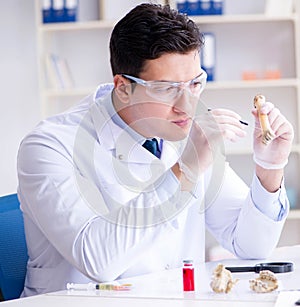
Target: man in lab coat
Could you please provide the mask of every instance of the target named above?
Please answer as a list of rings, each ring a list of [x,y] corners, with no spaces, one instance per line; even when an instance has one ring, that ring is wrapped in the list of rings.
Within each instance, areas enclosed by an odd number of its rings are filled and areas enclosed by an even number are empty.
[[[223,140],[235,141],[246,134],[239,115],[232,111],[220,108],[209,111],[199,99],[205,85],[206,73],[200,68],[199,53],[203,42],[197,26],[185,16],[165,6],[143,4],[130,11],[115,27],[111,35],[110,48],[113,84],[100,85],[96,92],[68,111],[42,121],[22,142],[18,155],[19,197],[23,213],[29,257],[23,296],[65,289],[67,282],[81,283],[109,281],[181,266],[183,259],[193,259],[195,263],[204,262],[205,226],[227,250],[242,258],[265,258],[277,244],[289,207],[283,180],[283,170],[289,155],[293,138],[293,127],[271,103],[266,103],[261,111],[266,113],[275,137],[267,146],[262,143],[257,110],[252,110],[256,124],[254,135],[254,159],[256,163],[251,187],[247,186],[228,165],[224,155]]]

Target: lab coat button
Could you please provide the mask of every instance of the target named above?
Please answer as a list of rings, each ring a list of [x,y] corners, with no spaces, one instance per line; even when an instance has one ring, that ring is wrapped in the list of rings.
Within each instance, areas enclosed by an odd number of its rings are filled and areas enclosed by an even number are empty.
[[[119,160],[123,160],[123,155],[121,154],[119,154],[118,157]]]
[[[167,270],[171,267],[169,266],[171,265],[167,264],[166,263],[165,270]]]

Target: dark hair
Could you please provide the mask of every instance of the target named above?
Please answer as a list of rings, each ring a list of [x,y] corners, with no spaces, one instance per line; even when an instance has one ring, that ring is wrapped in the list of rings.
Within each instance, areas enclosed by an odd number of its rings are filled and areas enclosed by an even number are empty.
[[[169,5],[164,6],[156,4],[145,3],[135,7],[124,17],[117,23],[112,32],[110,42],[110,57],[111,67],[113,75],[126,73],[138,77],[144,66],[146,60],[156,59],[166,53],[180,53],[184,54],[194,50],[200,50],[203,44],[203,38],[197,25],[185,15],[178,12],[177,10],[171,9]]]

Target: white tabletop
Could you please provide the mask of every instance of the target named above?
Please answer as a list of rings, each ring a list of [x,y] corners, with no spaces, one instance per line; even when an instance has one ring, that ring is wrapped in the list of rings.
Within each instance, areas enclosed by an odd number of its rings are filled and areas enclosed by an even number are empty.
[[[30,306],[41,306],[45,307],[52,306],[58,307],[63,306],[65,307],[70,306],[74,307],[86,305],[90,307],[97,306],[121,307],[128,306],[134,307],[138,306],[146,307],[150,306],[175,307],[179,306],[186,307],[190,307],[199,306],[200,301],[202,306],[233,306],[236,302],[240,306],[274,306],[278,307],[282,306],[286,307],[294,305],[295,298],[300,298],[300,291],[285,292],[289,290],[295,290],[300,288],[300,246],[278,248],[269,259],[263,261],[230,259],[221,262],[226,265],[231,265],[235,266],[240,265],[253,265],[260,262],[275,261],[294,262],[294,272],[277,274],[276,275],[279,281],[279,290],[270,293],[258,294],[249,289],[249,280],[257,277],[258,275],[254,273],[234,273],[233,277],[240,279],[231,292],[227,294],[218,294],[213,292],[209,286],[212,273],[217,263],[211,262],[195,267],[195,292],[183,292],[182,287],[182,269],[168,270],[153,274],[145,275],[133,278],[122,280],[121,283],[130,283],[134,286],[130,291],[68,290],[0,303],[4,306],[9,305],[10,307],[19,306],[25,307]],[[280,303],[278,298],[280,292]]]

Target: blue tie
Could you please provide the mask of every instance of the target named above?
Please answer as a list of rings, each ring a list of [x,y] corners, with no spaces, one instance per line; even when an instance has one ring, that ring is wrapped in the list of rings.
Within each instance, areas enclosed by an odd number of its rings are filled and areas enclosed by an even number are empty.
[[[150,140],[146,140],[143,144],[144,149],[145,148],[158,158],[160,158],[161,152],[158,145],[158,141],[154,138]]]

